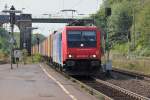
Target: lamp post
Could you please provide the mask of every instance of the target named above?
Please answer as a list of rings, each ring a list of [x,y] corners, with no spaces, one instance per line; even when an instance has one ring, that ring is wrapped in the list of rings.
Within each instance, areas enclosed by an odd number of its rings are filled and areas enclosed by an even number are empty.
[[[10,39],[11,37],[10,42],[11,43],[10,50],[10,57],[11,69],[13,69],[12,63],[14,62],[12,62],[14,59],[13,47],[14,48],[13,46],[15,41],[14,40],[14,35],[13,37],[14,29],[14,25],[16,22],[16,18],[15,14],[17,13],[21,13],[21,11],[20,10],[16,10],[13,5],[12,5],[10,9],[11,10],[8,10],[6,9],[1,12],[8,13],[10,14],[10,21],[9,19],[11,26],[11,30]]]

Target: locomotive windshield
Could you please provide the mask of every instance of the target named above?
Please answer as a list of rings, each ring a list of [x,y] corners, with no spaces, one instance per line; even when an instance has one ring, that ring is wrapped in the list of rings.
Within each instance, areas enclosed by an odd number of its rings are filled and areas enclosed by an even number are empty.
[[[68,31],[67,35],[68,39],[67,37],[68,41],[68,47],[96,47],[96,32],[94,31]]]

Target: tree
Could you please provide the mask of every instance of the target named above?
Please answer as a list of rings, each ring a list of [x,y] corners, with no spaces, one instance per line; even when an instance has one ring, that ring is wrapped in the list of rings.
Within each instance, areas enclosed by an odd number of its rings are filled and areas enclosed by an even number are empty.
[[[137,14],[136,12],[135,23],[135,30],[134,29],[134,24],[132,27],[132,34],[135,31],[136,47],[135,48],[137,52],[138,55],[150,56],[150,2],[146,2],[148,0],[144,0],[146,1],[144,3],[143,1],[143,6],[141,5],[137,7],[139,8],[135,8],[139,10]]]
[[[109,33],[109,37],[110,39],[109,41],[114,48],[111,48],[115,50],[119,50],[122,52],[123,49],[121,48],[127,48],[129,44],[128,41],[130,41],[130,49],[137,55],[139,55],[150,56],[150,14],[150,0],[103,0],[103,3],[97,13],[92,15],[92,18],[94,18],[96,22],[95,25],[102,28]],[[112,11],[112,15],[106,19],[105,16],[105,6],[107,6],[111,7]],[[134,43],[134,47],[133,45]]]
[[[1,53],[8,54],[9,52],[9,35],[7,31],[6,31],[2,28],[0,28],[0,49]]]
[[[112,43],[113,44],[120,43],[124,43],[128,41],[128,37],[127,39],[128,34],[130,31],[130,29],[132,25],[132,17],[131,10],[132,12],[130,4],[128,1],[123,1],[123,2],[112,5],[112,16],[111,14],[110,19],[109,17],[107,22],[108,26],[108,31],[110,35],[110,40]]]
[[[34,33],[32,36],[32,45],[38,44],[37,43],[37,37]],[[45,38],[45,36],[41,34],[38,34],[39,42],[42,42]]]

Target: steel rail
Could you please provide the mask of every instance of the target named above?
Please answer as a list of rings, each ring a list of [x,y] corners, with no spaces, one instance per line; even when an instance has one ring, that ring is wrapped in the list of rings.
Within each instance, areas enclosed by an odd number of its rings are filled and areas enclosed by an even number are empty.
[[[125,89],[115,85],[105,81],[95,78],[96,81],[111,88],[118,91],[119,92],[123,93],[130,97],[135,98],[134,100],[150,100],[150,98],[145,97],[138,94],[137,94]]]

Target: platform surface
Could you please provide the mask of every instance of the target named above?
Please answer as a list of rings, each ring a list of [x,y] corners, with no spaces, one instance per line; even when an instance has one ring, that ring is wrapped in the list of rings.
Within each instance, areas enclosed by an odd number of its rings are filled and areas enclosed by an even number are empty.
[[[96,100],[96,98],[90,95],[81,89],[76,85],[53,70],[51,69],[47,72],[44,65],[35,64],[27,65],[19,65],[19,68],[16,68],[16,65],[13,65],[14,69],[12,70],[10,69],[10,65],[8,64],[4,64],[6,65],[0,65],[0,100]]]

